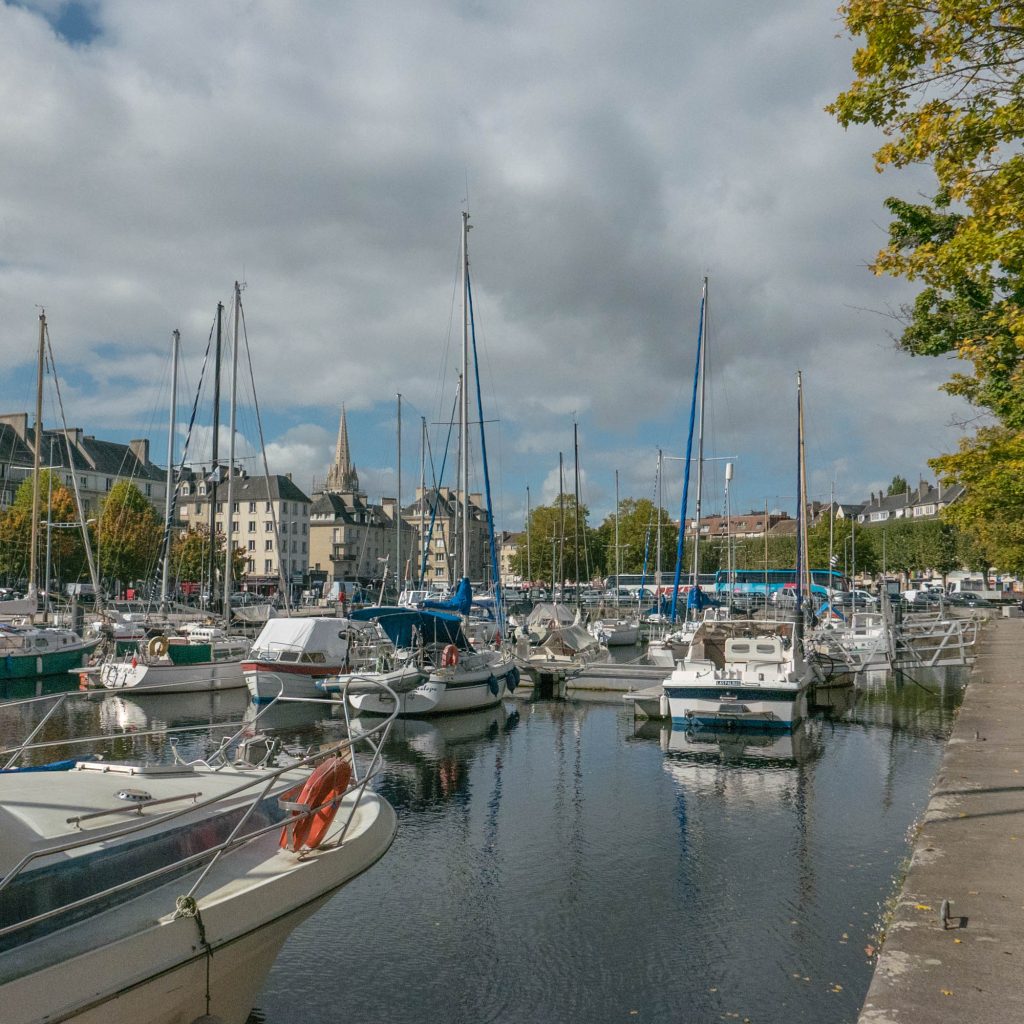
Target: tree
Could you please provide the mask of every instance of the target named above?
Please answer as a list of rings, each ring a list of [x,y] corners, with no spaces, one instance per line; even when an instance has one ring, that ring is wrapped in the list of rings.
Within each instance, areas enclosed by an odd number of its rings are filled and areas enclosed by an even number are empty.
[[[892,496],[906,493],[909,488],[909,485],[906,479],[899,475],[894,475],[891,482],[888,487],[886,492],[888,496]]]
[[[72,580],[80,577],[85,565],[85,550],[80,529],[66,528],[63,524],[79,522],[73,495],[59,480],[58,474],[43,469],[40,473],[40,526],[37,558],[41,578],[45,563],[46,521],[62,525],[50,531],[51,569],[53,577],[59,580]],[[20,485],[11,504],[0,516],[0,571],[13,581],[28,578],[33,488],[31,476]]]
[[[836,518],[832,524],[830,545],[830,524],[827,517],[823,517],[808,530],[808,564],[813,569],[823,569],[829,566],[830,554],[835,556],[837,570],[875,575],[879,570],[879,560],[875,536],[872,530],[861,527],[848,518]]]
[[[1003,567],[1021,563],[1019,522],[1024,518],[1024,502],[1019,499],[1019,457],[1024,420],[1024,158],[1019,143],[1024,134],[1024,6],[1014,0],[846,0],[839,9],[852,36],[864,37],[853,58],[854,83],[828,108],[842,124],[873,124],[883,129],[889,140],[874,154],[878,169],[928,163],[936,176],[931,202],[886,201],[893,218],[888,244],[878,256],[872,270],[920,282],[924,286],[906,315],[900,345],[913,355],[957,355],[971,372],[956,373],[944,387],[994,416],[998,426],[985,425],[956,452],[931,461],[945,483],[958,482],[968,487],[964,497],[944,512],[944,518],[975,533],[977,545]]]
[[[172,537],[171,552],[171,576],[180,582],[208,583],[210,550],[209,545],[209,529],[205,526],[195,526]],[[222,578],[225,559],[225,538],[221,532],[215,535],[214,565],[218,580]],[[235,580],[241,579],[245,572],[248,553],[242,548],[235,548],[232,557],[232,573]]]
[[[563,495],[561,501],[556,500],[553,504],[532,509],[524,536],[512,561],[512,569],[525,580],[559,582],[574,579],[576,570],[577,545],[576,540],[576,508],[574,495]],[[580,504],[579,567],[581,580],[588,580],[605,572],[605,549],[601,536],[587,523],[589,512],[587,507]]]
[[[103,503],[97,528],[97,559],[101,578],[126,582],[149,577],[155,569],[163,534],[163,526],[155,510],[133,483],[119,480],[111,489]]]
[[[623,498],[619,504],[619,523],[620,567],[622,572],[639,573],[644,572],[645,560],[648,575],[653,579],[656,570],[657,534],[659,518],[661,523],[662,576],[674,570],[678,533],[678,528],[664,508],[659,509],[648,499]],[[615,573],[615,513],[607,517],[597,530],[607,555],[607,574]]]

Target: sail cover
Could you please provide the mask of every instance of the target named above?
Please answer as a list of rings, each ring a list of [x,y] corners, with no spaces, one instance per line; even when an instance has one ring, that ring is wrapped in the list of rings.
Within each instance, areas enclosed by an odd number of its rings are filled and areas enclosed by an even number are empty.
[[[463,577],[459,581],[454,592],[448,598],[441,600],[428,599],[422,602],[422,608],[427,609],[464,615],[469,615],[472,602],[472,588],[468,578]]]
[[[454,644],[461,650],[469,650],[468,642],[462,630],[460,618],[452,615],[435,613],[406,607],[379,606],[359,609],[349,615],[353,620],[378,622],[396,648],[407,648],[412,646],[414,629],[425,643]]]

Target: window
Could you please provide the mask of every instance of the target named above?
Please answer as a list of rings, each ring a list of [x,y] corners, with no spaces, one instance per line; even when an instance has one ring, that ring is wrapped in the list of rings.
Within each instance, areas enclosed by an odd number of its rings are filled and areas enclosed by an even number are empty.
[[[272,511],[272,504],[269,500],[265,504],[265,513],[269,515]]]
[[[264,567],[264,571],[267,575],[271,573],[273,569],[273,559],[265,559]]]
[[[247,563],[247,568],[248,572],[255,572],[256,563],[254,559],[250,559]]]
[[[291,524],[291,532],[293,533],[297,533],[298,529],[298,524],[295,520]]]
[[[195,514],[198,516],[200,514],[202,506],[198,501],[194,507]]]
[[[112,488],[113,482],[112,478],[106,478],[105,483],[105,489],[108,493]]]
[[[264,532],[273,532],[273,521],[267,520],[264,525]]]
[[[251,500],[248,504],[248,512],[253,515],[256,511],[256,502]]]
[[[152,485],[148,483],[145,486],[145,493],[147,497],[152,497]]]
[[[223,523],[218,521],[216,524],[216,533],[220,534],[223,533]]]
[[[201,496],[205,496],[207,493],[207,484],[203,483],[199,485],[198,494]]]
[[[306,555],[307,551],[307,546],[305,541],[303,541],[301,547],[301,553]]]
[[[230,528],[232,533],[236,533],[239,532],[239,526],[237,520],[232,519]]]
[[[218,502],[216,506],[216,512],[218,515],[224,512],[224,502]]]
[[[256,540],[248,540],[248,551],[256,551]]]
[[[253,533],[257,531],[257,525],[256,521],[249,521],[248,526],[248,532]]]
[[[303,521],[301,531],[304,537],[307,533],[307,524]]]
[[[264,551],[273,551],[273,541],[274,540],[270,539],[265,540]]]
[[[445,555],[442,553],[437,553],[435,556],[435,561],[442,564],[445,560]]]
[[[236,515],[239,511],[239,502],[232,502],[232,513]]]
[[[442,577],[444,574],[444,570],[438,566],[434,571],[435,577]]]

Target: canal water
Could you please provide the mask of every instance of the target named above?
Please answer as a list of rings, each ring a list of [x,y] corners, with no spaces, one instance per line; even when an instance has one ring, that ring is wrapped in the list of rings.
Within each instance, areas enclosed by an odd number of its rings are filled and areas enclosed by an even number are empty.
[[[573,1021],[740,1022],[854,1022],[868,987],[885,909],[894,894],[961,695],[962,677],[915,674],[915,678],[867,677],[855,687],[819,693],[822,706],[791,736],[691,734],[637,721],[620,700],[510,701],[491,711],[395,724],[379,786],[397,810],[401,828],[390,852],[291,935],[257,1000],[249,1024],[319,1024],[343,1019],[392,1024]],[[75,699],[43,728],[55,743],[42,760],[68,755],[60,735],[103,735],[92,747],[116,757],[169,758],[168,738],[142,736],[147,729],[185,725],[178,749],[187,756],[201,754],[253,711],[237,691],[204,696]],[[321,742],[341,735],[344,727],[336,709],[273,708],[265,724],[291,743]],[[0,705],[0,739],[6,747],[39,716],[34,705]]]

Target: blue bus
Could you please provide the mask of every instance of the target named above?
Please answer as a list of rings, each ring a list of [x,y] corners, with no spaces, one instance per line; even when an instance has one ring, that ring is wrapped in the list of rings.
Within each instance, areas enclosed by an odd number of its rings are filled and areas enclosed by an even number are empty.
[[[795,589],[797,581],[795,569],[745,569],[729,571],[720,569],[715,576],[714,588],[716,593],[747,594],[761,594],[766,601],[772,594],[785,588]],[[843,574],[835,570],[814,569],[810,571],[812,596],[826,600],[833,593],[849,592],[849,582]]]

